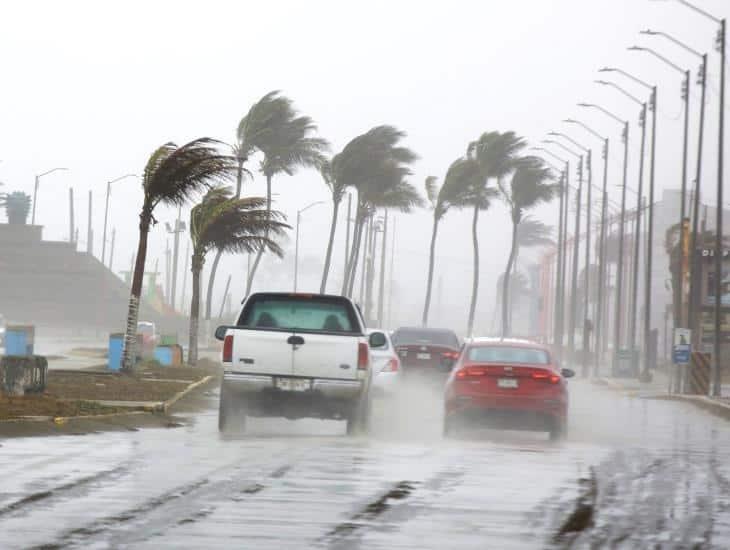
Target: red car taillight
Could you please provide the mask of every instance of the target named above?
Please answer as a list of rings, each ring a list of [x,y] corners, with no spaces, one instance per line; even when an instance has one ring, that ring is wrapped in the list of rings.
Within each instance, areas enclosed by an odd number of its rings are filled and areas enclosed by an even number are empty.
[[[448,351],[450,352],[442,352],[441,355],[442,359],[452,360],[454,361],[458,360],[460,355],[459,352],[452,352]]]
[[[367,343],[359,343],[358,350],[358,370],[367,370],[369,366],[369,347]]]
[[[466,367],[459,370],[456,374],[456,378],[463,379],[463,378],[484,376],[488,374],[488,370],[483,367]]]
[[[224,341],[222,356],[222,362],[232,362],[233,348],[233,335],[226,335]]]
[[[384,372],[397,372],[399,368],[399,360],[396,358],[391,358],[388,363],[382,370]]]
[[[552,384],[557,384],[560,380],[560,376],[556,374],[547,372],[533,372],[531,377],[536,380],[543,380]]]

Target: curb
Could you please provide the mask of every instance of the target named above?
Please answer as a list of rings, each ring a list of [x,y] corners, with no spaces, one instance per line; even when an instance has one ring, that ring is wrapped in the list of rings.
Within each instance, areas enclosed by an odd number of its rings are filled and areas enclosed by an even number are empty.
[[[178,393],[174,396],[161,404],[161,412],[166,414],[170,408],[174,404],[186,395],[198,387],[210,381],[214,376],[209,375],[196,382],[191,384],[185,389]]]

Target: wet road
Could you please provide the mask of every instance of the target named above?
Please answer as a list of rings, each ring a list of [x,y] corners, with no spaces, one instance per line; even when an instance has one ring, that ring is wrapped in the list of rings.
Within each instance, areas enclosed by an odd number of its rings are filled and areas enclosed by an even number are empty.
[[[399,407],[380,403],[372,437],[347,440],[342,423],[309,420],[292,422],[281,419],[251,419],[248,437],[224,440],[217,434],[217,395],[208,397],[210,408],[183,427],[48,438],[7,439],[0,442],[0,548],[368,548],[599,548],[730,548],[730,423],[683,403],[628,398],[581,382],[573,382],[569,438],[561,443],[549,443],[545,434],[483,431],[458,440],[441,440],[438,396],[420,390],[408,393]]]

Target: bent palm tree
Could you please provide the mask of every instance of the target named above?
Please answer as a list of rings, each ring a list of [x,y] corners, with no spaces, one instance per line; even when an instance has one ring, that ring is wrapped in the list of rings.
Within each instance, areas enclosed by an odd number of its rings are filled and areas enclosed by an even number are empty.
[[[463,179],[457,178],[454,171],[458,166],[459,160],[456,160],[448,169],[443,185],[437,190],[437,179],[432,176],[426,178],[425,186],[428,201],[431,205],[433,212],[433,223],[430,247],[426,294],[422,319],[422,326],[427,326],[432,293],[432,286],[435,263],[435,252],[437,235],[440,222],[450,208],[461,208],[467,205],[469,190]]]
[[[230,179],[235,172],[236,163],[234,158],[219,152],[220,142],[207,138],[202,138],[179,147],[172,143],[168,143],[155,150],[149,159],[145,168],[142,183],[144,195],[139,224],[139,239],[135,265],[133,274],[127,318],[122,363],[122,369],[126,372],[131,372],[135,361],[136,335],[140,299],[147,249],[147,243],[150,226],[156,222],[153,215],[154,209],[160,204],[179,206],[186,202],[197,192],[217,182]]]
[[[330,191],[332,197],[333,207],[331,224],[322,277],[320,288],[320,293],[325,293],[330,268],[340,204],[345,194],[347,188],[344,181],[337,177],[333,167],[338,161],[338,154],[330,161],[324,161],[319,169],[323,179]]]
[[[510,253],[504,274],[502,296],[502,337],[510,336],[509,315],[509,292],[510,278],[518,246],[518,236],[519,226],[523,219],[524,211],[531,209],[540,204],[549,202],[557,194],[558,185],[546,183],[551,176],[551,172],[545,165],[543,160],[537,157],[524,157],[515,161],[515,168],[508,187],[499,182],[499,187],[502,198],[508,206],[513,227]]]
[[[478,168],[477,180],[474,184],[472,196],[472,204],[474,211],[472,226],[472,236],[474,252],[474,269],[472,295],[468,323],[468,333],[472,335],[479,287],[479,255],[477,231],[479,210],[486,210],[491,205],[491,199],[497,195],[496,191],[488,186],[491,179],[496,179],[498,183],[504,176],[512,170],[515,157],[526,145],[525,140],[519,137],[513,132],[507,132],[502,134],[498,132],[485,132],[475,141],[469,144],[467,151],[467,156]]]
[[[200,203],[191,210],[190,221],[190,232],[193,249],[191,261],[192,269],[192,295],[190,319],[189,346],[188,362],[193,365],[197,364],[198,348],[198,331],[200,300],[200,277],[204,264],[206,254],[212,249],[228,253],[255,252],[261,249],[266,249],[281,257],[282,251],[279,244],[270,237],[281,235],[288,226],[280,221],[283,217],[281,213],[264,209],[266,202],[265,198],[251,197],[242,199],[232,198],[231,190],[226,187],[214,187],[207,192]]]
[[[264,128],[247,122],[239,128],[239,141],[247,144],[252,149],[261,151],[264,155],[260,170],[266,178],[267,191],[266,200],[266,210],[271,212],[272,177],[283,172],[290,176],[300,167],[320,167],[325,160],[324,154],[329,148],[329,144],[325,139],[312,135],[318,130],[311,117],[299,115],[293,105],[292,101],[276,92],[272,92],[261,99],[261,122],[268,122]],[[250,293],[256,273],[264,251],[259,249],[247,281],[246,295]]]
[[[351,297],[358,261],[363,229],[377,207],[396,208],[406,212],[422,202],[413,186],[404,181],[410,173],[409,166],[417,159],[417,155],[409,149],[398,144],[405,137],[405,133],[392,126],[385,125],[376,127],[350,141],[338,156],[337,162],[333,164],[334,176],[345,185],[357,189],[358,196],[352,244],[343,282],[342,293]]]

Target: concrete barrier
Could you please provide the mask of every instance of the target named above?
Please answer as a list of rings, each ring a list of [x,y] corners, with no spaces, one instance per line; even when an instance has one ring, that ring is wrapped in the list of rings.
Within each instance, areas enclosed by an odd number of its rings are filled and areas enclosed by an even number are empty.
[[[48,365],[46,358],[42,356],[13,356],[7,355],[0,358],[0,389],[5,395],[22,396],[26,393],[41,392],[45,389],[46,385]]]

